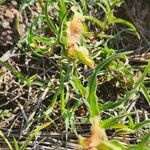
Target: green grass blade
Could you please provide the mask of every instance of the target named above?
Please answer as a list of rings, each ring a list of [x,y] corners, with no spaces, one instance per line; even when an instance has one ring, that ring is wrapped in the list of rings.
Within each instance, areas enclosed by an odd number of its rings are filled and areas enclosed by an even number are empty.
[[[60,7],[59,12],[59,18],[60,22],[62,22],[62,18],[63,20],[65,13],[66,15],[67,10],[66,5],[64,1],[65,0],[59,0]]]
[[[0,0],[0,5],[3,5],[6,1],[7,0]]]
[[[43,16],[38,16],[38,17],[34,19],[31,25],[27,34],[27,44],[31,45],[29,44],[34,43],[34,37],[33,39],[34,34],[33,29],[38,23],[38,22],[40,19],[44,19]]]
[[[63,35],[64,29],[63,31],[64,27],[65,23],[66,24],[67,15],[69,14],[70,10],[68,10],[63,16],[62,21],[61,19],[59,30],[58,37],[58,41],[64,45],[67,45],[67,43],[66,39]]]
[[[137,30],[134,25],[126,20],[120,18],[116,18],[116,19],[111,22],[114,23],[118,23],[123,24],[129,27],[130,30],[136,33],[137,36],[140,40],[140,36],[138,32],[137,31]]]
[[[1,64],[5,67],[12,72],[12,74],[20,79],[23,83],[28,81],[27,80],[19,71],[18,71],[6,62],[0,60],[0,64]]]
[[[120,150],[127,150],[127,147],[122,143],[118,141],[110,141],[111,145],[112,144],[114,145],[112,146],[115,150],[117,150],[117,148],[119,149],[120,147]],[[115,149],[115,148],[116,148],[116,149]]]
[[[19,150],[19,147],[18,142],[14,136],[13,138],[15,150]]]
[[[137,82],[132,90],[127,92],[125,96],[123,97],[125,98],[121,98],[119,99],[115,102],[109,102],[99,106],[101,110],[113,109],[118,106],[124,102],[125,105],[128,101],[133,99],[138,91],[139,91],[140,86],[142,85],[146,76],[149,71],[150,67],[150,60],[149,62],[140,78],[138,82],[137,80]]]
[[[98,144],[97,150],[126,150],[126,147],[122,144],[118,142],[109,141],[111,142],[107,141],[103,141],[102,139],[99,143],[99,146]]]
[[[110,62],[113,60],[115,60],[115,59],[120,57],[121,56],[126,55],[131,53],[133,52],[128,51],[130,52],[126,52],[118,53],[114,54],[100,63],[97,65],[94,72],[96,72],[97,75],[99,72],[100,71]]]
[[[63,65],[61,61],[60,68],[60,95],[61,107],[61,111],[64,112],[66,104],[65,98],[64,85],[64,78],[62,65]]]
[[[111,17],[112,13],[112,11],[108,0],[100,0],[102,4],[103,3],[105,5],[106,11],[106,15],[108,19]]]
[[[27,137],[25,141],[20,148],[20,150],[25,150],[27,145],[28,145],[31,140],[43,129],[47,127],[52,123],[50,122],[46,122],[48,123],[44,123],[44,124],[37,127],[37,129],[36,129]]]
[[[35,35],[34,40],[47,44],[50,44],[50,38],[45,37],[43,36],[44,37],[40,36],[36,36]],[[54,39],[54,38],[53,37],[53,39]]]
[[[10,65],[6,62],[0,60],[0,64],[1,64],[9,70],[10,70],[12,74],[16,77],[23,83],[24,83],[24,86],[30,86],[35,79],[37,78],[37,74],[33,75],[28,78],[24,77],[24,75],[23,75],[17,70],[12,66]]]
[[[53,33],[57,36],[57,30],[54,24],[55,24],[51,18],[49,16],[48,10],[48,6],[54,2],[51,0],[47,0],[45,5],[44,12],[47,23],[48,26]]]
[[[87,5],[86,0],[80,0],[82,6],[83,14],[84,15],[88,14],[87,13]]]
[[[115,124],[117,124],[115,123],[119,121],[118,120],[123,118],[124,117],[128,115],[126,114],[122,114],[124,115],[120,115],[106,119],[105,119],[100,122],[100,126],[103,128],[108,128]]]
[[[117,101],[113,102],[108,102],[104,104],[100,104],[99,107],[99,109],[105,111],[106,110],[113,109],[122,104],[126,99],[124,98],[122,99],[118,99]]]
[[[139,88],[140,86],[144,81],[147,74],[148,72],[149,74],[150,68],[150,59],[145,69],[144,70],[144,71],[141,76],[139,80],[136,82],[135,87],[135,88]]]
[[[98,64],[92,74],[92,76],[91,74],[88,80],[88,102],[90,106],[89,110],[90,109],[91,116],[94,116],[99,114],[99,107],[98,105],[96,92],[97,86],[97,76],[100,71],[110,62],[115,59],[123,55],[130,53],[131,52],[125,52],[121,53],[118,53],[111,56],[100,63]]]
[[[143,150],[143,149],[150,141],[150,132],[143,138],[142,138],[141,142],[137,145],[135,150]]]
[[[93,22],[97,25],[103,30],[104,28],[104,23],[98,19],[92,16],[85,16],[85,20],[86,19],[92,22]]]
[[[8,140],[5,136],[3,132],[0,130],[0,135],[4,140],[8,146],[10,150],[13,150],[12,146]]]
[[[48,110],[44,111],[42,115],[37,118],[40,118],[41,119],[45,117],[50,115],[52,112],[56,103],[58,97],[60,93],[60,89],[58,88],[55,93],[51,101],[50,106],[46,109]]]
[[[72,85],[75,89],[77,91],[82,94],[83,97],[86,97],[86,90],[84,86],[82,84],[79,78],[73,75],[71,77],[71,81],[70,81]]]
[[[108,102],[102,105],[102,104],[99,106],[101,110],[102,110],[105,111],[103,110],[113,109],[118,106],[122,104],[124,104],[125,105],[128,101],[133,99],[138,91],[138,90],[133,88],[132,90],[127,92],[123,98],[119,98],[117,101],[113,102]]]
[[[150,107],[150,96],[147,89],[143,83],[140,87],[140,92],[143,94],[147,101]]]
[[[95,116],[99,115],[99,111],[97,97],[96,93],[97,85],[97,79],[96,74],[93,74],[93,75],[89,77],[88,84],[89,91],[87,92],[89,92],[88,95],[88,101],[90,109],[89,107],[90,110],[90,113],[92,117]]]
[[[137,130],[145,126],[150,124],[150,119],[146,120],[145,120],[139,123],[135,124],[135,126],[131,129],[136,130]]]
[[[22,0],[20,6],[19,11],[21,12],[27,7],[30,5],[31,5],[36,1],[38,0]]]

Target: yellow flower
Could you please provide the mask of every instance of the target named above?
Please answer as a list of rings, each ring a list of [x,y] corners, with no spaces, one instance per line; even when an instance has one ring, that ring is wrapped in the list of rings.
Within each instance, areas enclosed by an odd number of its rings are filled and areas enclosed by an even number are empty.
[[[81,137],[79,139],[80,144],[82,147],[82,148],[90,150],[98,150],[102,149],[104,150],[104,147],[103,142],[107,142],[107,140],[108,140],[104,129],[102,128],[100,128],[99,124],[100,120],[99,116],[95,116],[93,119],[93,123],[91,127],[91,136],[89,138],[85,138]]]
[[[78,60],[82,62],[84,64],[90,67],[90,68],[94,68],[94,61],[89,57],[89,53],[87,49],[85,47],[81,46],[80,46],[76,49],[75,50],[75,54]]]
[[[84,64],[90,67],[90,68],[94,68],[94,61],[93,60],[89,58],[89,52],[86,48],[82,46],[79,46],[76,44],[72,45],[71,45],[68,50],[68,57],[72,59],[77,59]]]
[[[78,12],[76,7],[72,7],[71,9],[74,13],[73,19],[71,21],[67,22],[67,34],[68,50],[68,57],[74,60],[77,59],[84,64],[92,68],[94,68],[94,62],[93,60],[89,58],[89,53],[87,49],[82,46],[77,46],[80,44],[80,40],[83,32],[83,22],[85,19],[83,15]]]
[[[83,28],[83,26],[84,16],[78,12],[77,13],[77,9],[74,7],[71,8],[74,13],[73,19],[71,21],[67,22],[67,40],[69,44],[74,44],[79,42],[82,34]]]
[[[76,60],[75,48],[76,50],[77,46],[76,44],[73,44],[69,46],[68,51],[68,57],[74,60],[75,58]]]

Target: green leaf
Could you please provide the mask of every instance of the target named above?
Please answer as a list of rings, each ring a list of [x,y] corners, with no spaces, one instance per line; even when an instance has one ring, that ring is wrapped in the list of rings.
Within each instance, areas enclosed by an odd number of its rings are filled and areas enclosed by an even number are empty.
[[[48,123],[44,123],[44,124],[37,127],[26,139],[20,148],[20,150],[25,150],[30,141],[43,129],[47,127],[52,123],[50,122],[46,122]]]
[[[52,113],[55,105],[58,97],[60,93],[60,88],[58,88],[55,93],[51,101],[50,106],[46,109],[48,110],[44,111],[42,115],[37,118],[40,118],[41,119],[47,116]]]
[[[120,23],[125,25],[129,27],[130,30],[131,28],[131,31],[135,32],[138,38],[140,39],[140,36],[138,32],[137,31],[137,30],[134,25],[126,20],[120,18],[116,18],[116,19],[111,22],[114,23]]]
[[[113,109],[118,106],[122,104],[126,99],[127,98],[121,98],[119,99],[114,102],[108,102],[104,104],[100,104],[99,107],[99,109],[104,111],[109,109]]]
[[[121,119],[126,116],[128,115],[126,114],[122,114],[124,115],[120,115],[113,117],[111,117],[107,119],[105,119],[100,122],[100,126],[103,128],[112,128],[110,127],[114,125],[115,124],[117,124],[115,123],[119,121],[119,119]]]
[[[58,41],[64,45],[67,45],[66,37],[65,36],[67,35],[64,35],[64,26],[65,26],[67,21],[66,21],[68,13],[69,15],[70,10],[69,10],[67,11],[66,12],[62,17],[59,28],[58,39]]]
[[[150,119],[146,120],[145,120],[136,124],[135,125],[132,129],[135,130],[137,130],[145,126],[150,124]]]
[[[99,146],[98,144],[97,150],[126,150],[126,147],[122,144],[116,141],[108,142],[110,141],[100,141]]]
[[[50,44],[51,40],[51,38],[44,37],[40,36],[35,36],[34,39],[35,40],[39,42],[41,42],[46,44]],[[54,39],[53,38],[53,40],[54,40]]]
[[[136,132],[130,128],[129,127],[128,125],[125,125],[121,123],[117,123],[112,126],[110,127],[113,129],[117,129],[117,133],[121,135],[124,134],[130,134]]]
[[[6,1],[7,0],[0,0],[0,5],[4,4]]]
[[[83,15],[87,14],[87,4],[86,0],[80,0],[82,6],[83,14]]]
[[[147,74],[148,72],[149,74],[150,68],[150,59],[145,69],[144,70],[144,71],[141,76],[140,78],[136,83],[134,88],[140,88],[140,84],[141,86],[144,81]]]
[[[56,23],[51,19],[53,18],[49,17],[48,8],[49,5],[53,3],[53,1],[51,1],[47,0],[45,5],[44,12],[47,23],[47,24],[50,29],[55,35],[56,37],[57,35],[57,30],[54,24]]]
[[[150,132],[143,138],[142,138],[141,142],[137,145],[135,150],[143,150],[146,145],[150,142]]]
[[[19,71],[18,71],[9,64],[6,62],[0,60],[0,64],[1,64],[5,67],[12,72],[12,74],[20,79],[23,83],[28,81],[27,80]]]
[[[107,19],[110,19],[113,14],[113,13],[108,0],[100,0],[102,4],[103,3],[104,4],[106,9],[106,13]]]
[[[109,0],[111,6],[115,6],[120,7],[120,6],[123,2],[123,0]]]
[[[111,141],[109,142],[113,145],[114,149],[116,147],[117,148],[120,148],[120,150],[127,150],[127,147],[124,145],[125,144],[117,141]],[[118,149],[115,149],[116,150]]]
[[[145,86],[144,84],[141,84],[140,88],[140,92],[143,94],[147,101],[150,107],[150,96],[148,92],[148,90]]]
[[[21,12],[27,7],[30,5],[31,5],[37,0],[22,0],[21,2],[19,11],[21,11]]]
[[[5,136],[3,132],[0,130],[0,135],[4,140],[8,146],[10,150],[13,150],[12,146],[8,140]]]
[[[104,27],[104,23],[98,19],[92,16],[85,16],[85,20],[86,19],[92,22],[93,22],[99,26],[103,31]]]
[[[86,90],[84,86],[82,84],[79,78],[80,77],[77,77],[73,75],[71,77],[71,82],[72,86],[77,90],[75,91],[79,91],[82,95],[84,97],[86,97]]]
[[[65,0],[59,0],[60,7],[59,10],[59,19],[61,23],[63,19],[65,14],[66,14],[67,11],[65,2],[63,1]]]
[[[85,48],[81,46],[77,49],[75,49],[75,55],[79,61],[83,63],[85,65],[89,66],[90,68],[94,68],[94,62],[86,53],[86,48]]]
[[[13,138],[15,150],[19,150],[19,147],[18,142],[14,136]]]
[[[44,17],[43,16],[39,16],[35,19],[34,19],[28,31],[27,36],[27,44],[29,44],[29,45],[33,43],[34,44],[36,44],[34,38],[33,38],[35,34],[33,31],[34,28],[38,23],[40,19],[44,19]]]
[[[131,53],[132,52],[122,52],[124,53],[120,53],[114,54],[101,62],[97,65],[93,72],[90,76],[88,80],[88,89],[89,87],[88,94],[88,102],[90,106],[90,112],[92,117],[95,116],[97,116],[99,114],[99,110],[97,97],[96,93],[97,87],[97,76],[102,69],[110,62],[115,59],[123,55]],[[121,102],[122,104],[122,99]],[[120,100],[119,103],[120,105]]]
[[[39,76],[36,74],[29,77],[29,78],[24,81],[24,86],[32,86],[30,85],[34,82],[33,81]]]
[[[65,98],[64,85],[64,77],[63,72],[62,65],[61,63],[60,72],[60,96],[61,104],[61,108],[62,112],[64,112],[66,103]]]
[[[123,105],[126,105],[128,101],[133,99],[134,97],[135,99],[136,94],[139,90],[140,87],[143,83],[146,76],[149,71],[150,67],[150,60],[149,62],[140,78],[135,84],[135,85],[132,90],[127,92],[123,98],[121,98],[114,102],[108,102],[102,105],[103,104],[99,105],[99,108],[102,110],[113,109],[123,103],[125,104]]]

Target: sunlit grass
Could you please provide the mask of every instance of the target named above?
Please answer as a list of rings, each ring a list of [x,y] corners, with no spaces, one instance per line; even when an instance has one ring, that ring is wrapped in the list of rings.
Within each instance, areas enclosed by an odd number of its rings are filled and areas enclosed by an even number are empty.
[[[127,29],[131,31],[140,38],[138,33],[134,25],[127,21],[114,16],[114,8],[121,5],[122,1],[120,0],[107,0],[93,1],[93,4],[97,3],[98,6],[102,8],[105,14],[103,20],[97,18],[88,14],[88,2],[84,0],[80,0],[79,3],[73,0],[65,0],[55,1],[47,0],[46,3],[42,2],[43,9],[42,14],[33,20],[27,33],[26,44],[28,47],[28,51],[32,52],[33,57],[38,58],[46,56],[58,58],[58,72],[59,70],[58,84],[52,88],[51,84],[51,78],[46,87],[42,83],[38,82],[38,74],[28,77],[27,78],[6,62],[0,61],[2,65],[12,72],[13,75],[18,78],[25,87],[33,86],[37,86],[37,83],[40,84],[39,88],[43,88],[49,91],[53,91],[53,95],[47,109],[33,119],[28,128],[36,121],[38,120],[42,122],[47,119],[53,123],[46,123],[38,127],[33,132],[21,146],[14,137],[15,149],[18,150],[24,150],[33,137],[41,130],[56,122],[50,117],[56,107],[57,106],[63,117],[66,132],[74,132],[79,139],[81,145],[84,149],[95,150],[135,150],[148,149],[147,143],[148,143],[150,137],[149,133],[139,140],[138,144],[128,145],[125,143],[113,139],[109,139],[105,130],[111,129],[116,130],[114,134],[123,135],[138,133],[141,128],[149,124],[150,120],[143,121],[137,123],[132,116],[135,112],[128,109],[135,100],[136,95],[140,92],[144,95],[149,105],[150,103],[150,97],[147,89],[144,84],[145,79],[150,70],[150,61],[139,78],[135,79],[132,66],[129,65],[128,56],[131,52],[125,52],[117,53],[109,44],[110,41],[115,39],[115,35],[108,34],[107,32],[111,26],[117,23],[123,24]],[[111,99],[107,101],[97,94],[98,87],[101,83],[100,77],[102,82],[114,80],[116,81],[117,86],[125,85],[123,95],[119,95],[117,99]],[[81,137],[76,128],[76,116],[75,112],[79,109],[82,103],[87,107],[87,115],[84,116],[88,123],[91,123],[91,136],[88,138]],[[21,10],[35,2],[33,1],[24,1],[21,6]],[[1,131],[0,134],[5,141],[11,150],[12,146]],[[54,10],[54,16],[50,16],[49,9],[50,5]],[[83,74],[83,70],[92,71],[85,77]],[[95,26],[95,30],[92,29],[87,25],[91,23]],[[102,117],[105,113],[109,114],[104,120]],[[70,106],[68,106],[71,102],[73,98],[75,102]],[[46,36],[47,28],[50,32],[50,34]],[[90,44],[88,35],[91,35],[91,42]],[[39,23],[42,28],[39,28]]]

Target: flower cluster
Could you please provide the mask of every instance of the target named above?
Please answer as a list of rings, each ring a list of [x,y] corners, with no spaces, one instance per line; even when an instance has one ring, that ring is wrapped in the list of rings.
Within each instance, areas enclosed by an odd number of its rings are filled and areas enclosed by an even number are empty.
[[[73,19],[71,21],[67,22],[67,34],[68,50],[68,57],[75,60],[77,59],[83,63],[84,64],[92,68],[94,68],[94,61],[89,57],[89,53],[87,49],[85,47],[81,46],[80,45],[80,40],[83,33],[83,29],[84,27],[83,23],[85,19],[84,16],[77,11],[76,7],[72,7],[71,9],[74,13]]]
[[[100,119],[99,116],[95,116],[93,119],[93,123],[91,127],[91,136],[88,138],[86,138],[80,137],[79,141],[81,146],[83,146],[81,147],[87,150],[100,150],[105,149],[103,144],[101,143],[109,141],[108,140],[105,132],[104,129],[99,126]]]

